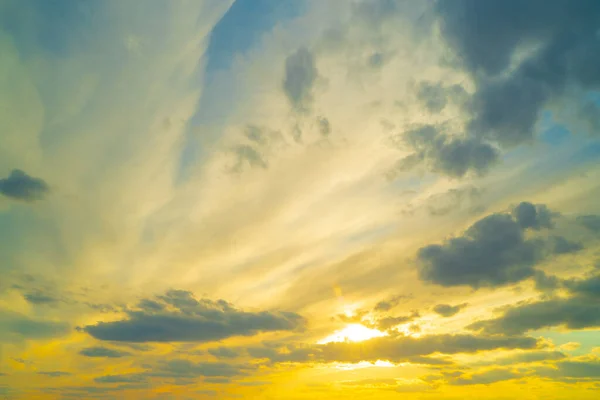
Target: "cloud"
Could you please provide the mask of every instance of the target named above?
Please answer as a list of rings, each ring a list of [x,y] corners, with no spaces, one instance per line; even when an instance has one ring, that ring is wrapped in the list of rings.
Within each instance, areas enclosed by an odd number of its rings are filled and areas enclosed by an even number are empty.
[[[0,179],[0,193],[12,199],[29,202],[43,199],[49,192],[50,188],[44,180],[32,177],[28,175],[24,172],[18,169],[13,169],[7,178]]]
[[[448,304],[439,304],[435,306],[434,305],[433,311],[440,315],[444,317],[450,317],[457,314],[459,312],[468,305],[467,303],[464,303],[453,306],[452,306]]]
[[[579,251],[583,249],[583,245],[578,242],[571,241],[561,236],[553,236],[551,239],[553,248],[552,249],[553,253],[558,254],[565,254],[574,253]]]
[[[441,334],[424,336],[417,338],[409,336],[388,336],[376,338],[357,343],[347,342],[333,342],[321,346],[316,358],[326,362],[352,362],[386,360],[392,362],[398,362],[409,361],[410,357],[430,355],[436,353],[448,354],[469,353],[476,353],[482,351],[502,349],[533,349],[539,346],[537,339],[525,337],[487,336],[463,334]]]
[[[536,370],[537,375],[569,382],[570,381],[587,380],[596,381],[600,376],[600,360],[596,359],[581,359],[577,360],[566,360],[556,363],[553,368],[541,367]]]
[[[574,330],[595,327],[600,327],[600,308],[597,303],[600,298],[600,276],[592,276],[586,279],[567,281],[563,281],[563,285],[573,296],[565,298],[554,297],[549,299],[531,302],[523,302],[511,307],[506,308],[499,317],[493,319],[474,322],[468,328],[474,330],[479,330],[489,334],[521,334],[528,331],[561,326]]]
[[[38,371],[37,373],[41,375],[43,375],[51,377],[58,377],[69,376],[73,375],[69,372],[61,371]]]
[[[559,351],[530,351],[528,352],[520,353],[504,357],[495,358],[477,362],[473,365],[480,366],[502,366],[520,364],[526,364],[562,360],[568,357],[563,353]]]
[[[452,362],[436,355],[438,354],[447,355],[464,353],[471,354],[486,351],[505,349],[535,349],[541,346],[541,342],[537,338],[516,336],[495,336],[464,334],[438,334],[415,337],[392,333],[387,336],[379,337],[359,342],[332,342],[320,345],[309,345],[297,346],[290,344],[275,346],[252,346],[245,349],[252,358],[267,359],[274,363],[293,362],[329,363],[336,362],[357,363],[362,361],[371,362],[382,360],[396,363],[405,362],[428,365],[448,365]]]
[[[79,354],[87,357],[110,358],[117,358],[129,356],[131,355],[131,353],[123,351],[116,350],[104,347],[98,346],[93,347],[89,347],[81,350]]]
[[[388,311],[392,309],[398,305],[401,301],[409,298],[409,296],[403,295],[397,295],[385,300],[380,301],[375,305],[374,310],[374,311],[379,312],[383,312]]]
[[[533,276],[535,272],[534,266],[542,257],[541,244],[538,240],[524,238],[523,225],[509,215],[497,213],[486,216],[475,223],[465,231],[463,235],[449,239],[442,244],[435,244],[426,246],[419,249],[417,258],[420,264],[419,274],[423,280],[445,286],[455,286],[466,285],[476,288],[484,286],[499,286],[514,283]]]
[[[309,111],[313,98],[313,87],[318,76],[318,71],[316,67],[313,54],[305,47],[301,47],[286,58],[285,65],[285,75],[283,83],[283,90],[294,109],[300,112]]]
[[[129,319],[109,322],[102,322],[84,327],[83,330],[99,340],[134,342],[206,342],[219,340],[234,336],[250,336],[261,332],[278,331],[290,331],[302,328],[305,321],[300,315],[290,312],[270,311],[251,312],[241,311],[223,300],[214,301],[206,299],[197,300],[190,292],[179,290],[172,290],[152,301],[171,306],[170,309],[160,310],[155,307],[149,309],[147,301],[141,303],[145,308],[127,311]]]
[[[541,110],[552,100],[565,96],[571,86],[585,90],[597,88],[600,83],[600,75],[592,66],[598,63],[598,40],[596,33],[599,20],[600,5],[592,0],[573,2],[535,0],[524,2],[516,0],[481,2],[476,0],[444,1],[437,2],[437,10],[441,24],[443,36],[453,49],[458,61],[471,75],[476,83],[476,91],[472,100],[473,120],[468,128],[476,135],[486,137],[506,146],[511,146],[531,140]]]
[[[24,299],[30,303],[38,305],[44,305],[51,304],[55,303],[59,301],[59,299],[51,295],[44,293],[40,291],[36,291],[32,292],[23,294]]]
[[[552,218],[554,215],[545,205],[541,204],[535,205],[528,202],[521,202],[513,209],[512,214],[519,225],[524,229],[530,228],[536,230],[543,228],[549,229],[553,227],[553,223]]]
[[[257,368],[257,366],[246,364],[232,364],[220,362],[201,362],[195,363],[186,359],[176,359],[160,363],[152,369],[152,376],[171,377],[196,377],[200,376],[209,377],[232,377],[245,375],[249,372]]]
[[[452,379],[448,382],[453,385],[466,385],[487,384],[491,384],[497,382],[521,378],[522,374],[513,371],[508,369],[500,368],[496,368],[491,370],[473,373],[469,375],[463,375]]]
[[[208,353],[218,358],[235,358],[240,356],[240,351],[237,349],[225,347],[220,347],[216,348],[212,348],[208,350]]]
[[[461,86],[456,84],[448,87],[444,86],[440,81],[436,83],[428,81],[419,82],[417,89],[417,98],[425,107],[430,113],[439,113],[444,110],[449,101],[459,101],[464,100],[467,96],[465,89]]]
[[[405,323],[410,322],[420,317],[420,314],[417,312],[413,312],[412,314],[403,316],[393,317],[385,317],[378,319],[374,325],[380,330],[388,330],[398,325]]]
[[[397,170],[403,172],[411,170],[417,166],[423,164],[431,171],[441,173],[456,178],[462,177],[469,173],[480,175],[485,173],[497,161],[498,153],[494,147],[478,139],[448,134],[440,131],[441,128],[433,125],[424,125],[408,131],[404,135],[404,140],[409,147],[416,152],[400,160],[397,165]]]
[[[29,340],[40,340],[63,336],[69,333],[70,329],[69,325],[64,322],[57,322],[43,319],[31,318],[22,314],[4,310],[0,310],[0,337],[4,340],[18,340],[22,339]]]
[[[595,233],[600,233],[600,216],[598,215],[585,215],[577,217],[577,222],[589,230]]]

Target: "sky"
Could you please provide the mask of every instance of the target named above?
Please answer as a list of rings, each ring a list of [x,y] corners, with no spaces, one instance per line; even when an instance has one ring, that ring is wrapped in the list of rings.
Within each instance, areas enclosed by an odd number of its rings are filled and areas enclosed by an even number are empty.
[[[600,390],[600,4],[597,0],[126,0],[0,0],[0,399],[421,399],[596,399]]]

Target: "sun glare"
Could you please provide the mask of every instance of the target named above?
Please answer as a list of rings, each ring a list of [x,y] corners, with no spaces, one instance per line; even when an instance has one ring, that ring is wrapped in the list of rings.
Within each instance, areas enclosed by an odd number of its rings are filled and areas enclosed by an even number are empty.
[[[369,328],[364,326],[360,324],[349,324],[345,328],[335,332],[331,335],[318,342],[320,344],[324,344],[332,342],[342,342],[346,341],[357,342],[364,341],[372,338],[384,336],[387,334],[378,330]]]

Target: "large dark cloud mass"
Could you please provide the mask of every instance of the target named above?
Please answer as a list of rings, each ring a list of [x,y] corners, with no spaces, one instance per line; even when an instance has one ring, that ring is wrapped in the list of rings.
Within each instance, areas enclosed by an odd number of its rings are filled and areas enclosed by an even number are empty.
[[[110,322],[102,322],[84,327],[84,331],[96,338],[102,340],[134,342],[205,342],[218,340],[234,336],[250,336],[261,332],[276,331],[292,331],[303,327],[305,320],[300,315],[289,312],[247,312],[235,308],[229,303],[223,300],[214,301],[205,299],[197,300],[190,292],[178,290],[172,290],[154,300],[148,300],[140,302],[137,310],[128,310],[128,319]]]
[[[7,197],[17,200],[29,202],[43,199],[50,190],[48,184],[42,179],[31,177],[21,170],[13,169],[7,178],[0,179],[0,193]]]
[[[536,229],[543,227],[550,227],[552,214],[545,206],[522,202],[514,209],[513,215],[497,213],[486,216],[475,223],[460,236],[452,238],[441,244],[428,245],[418,250],[418,260],[420,264],[420,276],[424,280],[444,286],[454,286],[467,285],[476,288],[486,286],[498,286],[517,282],[535,275],[534,265],[543,257],[544,243],[539,240],[526,238],[524,230],[527,228]]]
[[[535,125],[542,109],[551,101],[566,95],[569,89],[596,90],[600,84],[600,37],[596,34],[600,23],[600,3],[595,0],[566,1],[562,0],[514,0],[492,1],[466,0],[443,0],[438,2],[437,8],[443,35],[454,51],[460,64],[472,75],[476,84],[476,91],[471,102],[473,118],[469,128],[471,134],[492,140],[504,146],[512,146],[532,139]]]

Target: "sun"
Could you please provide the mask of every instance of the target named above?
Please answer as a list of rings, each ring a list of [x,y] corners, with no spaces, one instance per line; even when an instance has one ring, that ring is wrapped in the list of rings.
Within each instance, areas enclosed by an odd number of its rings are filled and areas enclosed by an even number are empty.
[[[359,342],[367,340],[372,338],[384,336],[387,334],[378,330],[369,328],[364,326],[360,324],[349,324],[344,328],[335,332],[331,335],[325,338],[318,342],[318,344],[324,344],[332,342],[345,342],[343,341]]]

